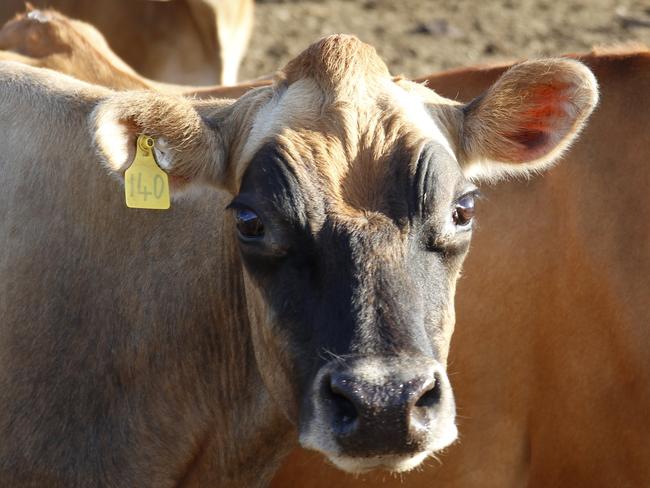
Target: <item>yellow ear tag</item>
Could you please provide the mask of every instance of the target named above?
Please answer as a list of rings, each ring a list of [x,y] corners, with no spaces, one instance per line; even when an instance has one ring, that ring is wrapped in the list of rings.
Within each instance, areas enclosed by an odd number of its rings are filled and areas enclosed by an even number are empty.
[[[157,209],[170,209],[169,183],[167,174],[160,168],[156,162],[153,150],[154,146],[154,139],[146,135],[139,135],[137,140],[135,157],[132,164],[125,172],[125,189],[126,205],[130,208]]]

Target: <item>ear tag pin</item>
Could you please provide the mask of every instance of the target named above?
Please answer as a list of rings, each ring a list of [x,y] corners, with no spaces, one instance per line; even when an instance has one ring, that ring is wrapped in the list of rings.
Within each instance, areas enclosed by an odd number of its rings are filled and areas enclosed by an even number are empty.
[[[156,209],[163,210],[170,208],[170,200],[168,176],[157,164],[153,150],[155,142],[153,138],[146,135],[139,135],[136,144],[136,153],[132,163],[125,173],[125,195],[127,208]]]

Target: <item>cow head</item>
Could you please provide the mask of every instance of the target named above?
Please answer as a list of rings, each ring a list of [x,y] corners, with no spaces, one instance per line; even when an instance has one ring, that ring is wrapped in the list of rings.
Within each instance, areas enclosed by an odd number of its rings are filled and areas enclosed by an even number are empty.
[[[515,66],[480,98],[465,106],[440,97],[423,86],[391,77],[373,49],[350,36],[331,36],[316,43],[287,65],[272,87],[257,89],[237,101],[192,102],[153,94],[116,94],[99,105],[94,114],[97,142],[111,169],[120,173],[130,164],[136,135],[143,131],[158,138],[158,158],[179,193],[201,181],[232,192],[232,231],[239,240],[250,323],[259,370],[276,404],[296,423],[301,445],[324,453],[336,465],[351,472],[381,467],[396,471],[408,470],[456,439],[454,399],[445,368],[454,322],[454,290],[471,238],[478,181],[514,174],[527,174],[551,164],[572,141],[597,101],[596,83],[591,73],[581,64],[570,60],[533,61]]]

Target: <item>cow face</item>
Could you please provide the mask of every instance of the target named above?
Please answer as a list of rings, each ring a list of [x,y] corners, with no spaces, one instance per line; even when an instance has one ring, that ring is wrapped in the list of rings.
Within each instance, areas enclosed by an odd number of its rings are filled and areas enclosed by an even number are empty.
[[[396,471],[408,470],[456,439],[454,399],[445,368],[454,321],[453,292],[472,233],[477,180],[536,169],[552,162],[568,146],[597,101],[594,77],[580,63],[564,60],[525,63],[511,70],[483,97],[464,107],[415,84],[392,79],[372,48],[349,36],[331,36],[314,45],[286,66],[273,87],[259,90],[237,101],[193,105],[156,96],[152,104],[158,116],[131,113],[133,103],[123,95],[100,106],[95,114],[100,148],[116,138],[125,141],[123,152],[105,150],[110,167],[123,169],[135,133],[140,129],[161,137],[165,148],[159,158],[178,186],[200,179],[227,189],[234,195],[228,210],[240,248],[250,324],[259,370],[272,397],[297,427],[302,446],[320,451],[345,471],[360,471],[380,467]]]

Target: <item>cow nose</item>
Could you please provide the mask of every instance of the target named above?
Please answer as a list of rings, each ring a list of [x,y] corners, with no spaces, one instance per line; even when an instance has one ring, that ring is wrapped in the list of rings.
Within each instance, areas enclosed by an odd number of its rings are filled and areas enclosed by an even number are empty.
[[[323,390],[326,402],[330,407],[333,433],[339,444],[348,455],[368,455],[394,454],[417,451],[420,445],[424,445],[430,424],[435,419],[442,392],[442,383],[438,372],[422,374],[405,379],[403,374],[396,373],[380,381],[373,381],[354,374],[349,371],[337,371],[324,378]]]

